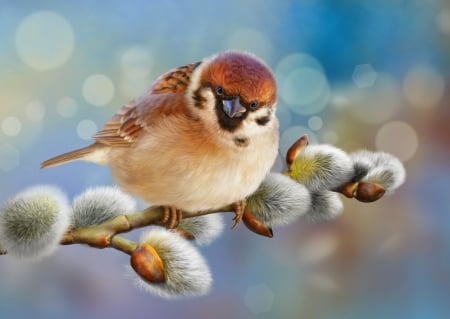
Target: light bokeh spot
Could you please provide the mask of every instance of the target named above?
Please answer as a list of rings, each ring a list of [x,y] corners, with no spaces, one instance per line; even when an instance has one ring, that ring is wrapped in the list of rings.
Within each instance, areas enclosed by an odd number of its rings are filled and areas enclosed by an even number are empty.
[[[67,118],[73,117],[76,114],[77,110],[77,104],[76,102],[73,98],[69,97],[63,97],[57,102],[56,106],[56,110],[58,114],[62,117]]]
[[[377,77],[377,80],[373,86],[369,88],[349,88],[346,94],[348,101],[348,105],[347,109],[351,109],[351,114],[362,121],[371,124],[380,124],[385,122],[392,118],[400,109],[403,103],[402,99],[401,90],[396,79],[390,75],[379,73]]]
[[[402,161],[406,161],[412,158],[417,151],[419,143],[417,134],[413,127],[406,123],[401,121],[392,121],[382,126],[377,133],[375,139],[375,143],[378,150],[390,153],[398,157]]]
[[[7,172],[19,166],[20,156],[19,152],[16,148],[11,145],[7,144],[0,144],[0,170]]]
[[[405,77],[403,84],[403,93],[408,103],[413,107],[419,109],[429,109],[437,106],[442,99],[445,93],[445,88],[446,84],[443,76],[435,69],[431,67],[422,65],[418,65],[409,70]]]
[[[24,63],[37,70],[50,70],[61,66],[67,62],[71,56],[75,45],[73,29],[67,19],[58,13],[50,11],[38,11],[26,17],[22,20],[16,32],[15,41],[17,53]]]
[[[328,80],[319,61],[313,57],[309,55],[301,53],[296,53],[283,58],[278,64],[275,70],[275,74],[278,82],[280,96],[287,105],[294,113],[302,115],[310,115],[318,112],[324,109],[328,104],[330,97],[330,89]]]
[[[124,51],[120,58],[120,64],[123,76],[120,80],[119,84],[121,92],[126,98],[131,99],[141,95],[148,88],[151,81],[150,76],[154,62],[152,54],[145,47],[137,46],[133,46]]]
[[[83,84],[82,89],[82,94],[86,101],[91,104],[95,106],[104,106],[110,102],[113,99],[115,90],[113,82],[110,78],[102,74],[93,74],[86,79]]]
[[[309,128],[314,131],[317,131],[321,129],[323,125],[323,121],[321,117],[317,116],[313,116],[309,118],[308,123]]]
[[[247,291],[244,297],[244,302],[247,307],[253,314],[257,314],[266,312],[271,310],[274,300],[274,294],[270,288],[265,284],[260,284],[248,287]]]
[[[442,10],[437,14],[436,21],[436,25],[439,31],[447,35],[450,35],[450,9],[445,9],[447,10]]]
[[[349,103],[349,99],[345,93],[341,92],[336,92],[338,93],[333,93],[330,103],[333,108],[340,110],[344,109],[349,106],[350,102]]]
[[[86,140],[90,140],[92,137],[97,131],[97,126],[95,122],[91,120],[87,119],[86,119],[79,122],[76,129],[77,131],[78,136],[82,139]]]
[[[283,77],[290,73],[291,71],[296,69],[300,67],[303,67],[307,66],[318,70],[323,71],[323,68],[320,62],[314,57],[304,53],[298,52],[289,55],[280,60],[275,69],[276,76]]]
[[[377,78],[378,74],[370,64],[361,64],[355,66],[352,76],[353,81],[358,88],[365,88],[370,87],[374,85]]]
[[[31,101],[26,107],[25,111],[27,116],[31,121],[35,122],[39,122],[43,120],[44,119],[46,110],[44,105],[41,102],[37,101]]]
[[[4,134],[8,136],[16,136],[20,133],[22,128],[22,124],[20,120],[16,117],[13,116],[9,116],[2,120],[1,124],[1,128]]]
[[[131,80],[145,80],[149,76],[151,69],[153,65],[153,59],[149,51],[143,47],[135,46],[127,49],[121,56],[120,61],[121,69],[125,77]]]

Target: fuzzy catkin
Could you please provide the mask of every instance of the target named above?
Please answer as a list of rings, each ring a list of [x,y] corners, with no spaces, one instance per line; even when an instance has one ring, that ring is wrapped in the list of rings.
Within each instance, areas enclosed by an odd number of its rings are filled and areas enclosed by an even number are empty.
[[[366,182],[375,183],[383,186],[387,194],[391,193],[401,185],[404,183],[406,177],[406,173],[403,165],[398,158],[388,153],[382,152],[373,152],[365,150],[362,150],[349,154],[355,165],[363,166],[367,169],[367,173],[361,180]]]
[[[261,220],[264,224],[270,227],[275,226],[289,224],[307,212],[311,201],[310,194],[306,187],[288,177],[278,173],[270,173],[263,181],[259,188],[251,196],[247,198],[247,208],[252,212],[254,216]]]
[[[66,195],[58,188],[51,186],[37,186],[28,189],[18,194],[5,203],[0,212],[0,241],[5,249],[11,255],[19,258],[31,260],[37,260],[52,253],[57,249],[59,242],[69,223],[70,208]]]
[[[343,204],[338,194],[334,192],[328,191],[321,192],[311,193],[311,204],[310,208],[304,217],[307,220],[315,222],[322,222],[327,221],[333,219],[340,214],[343,210]]]
[[[212,283],[212,279],[208,265],[202,256],[196,248],[186,240],[177,234],[164,229],[152,229],[142,235],[141,242],[151,245],[155,250],[163,261],[166,278],[166,282],[155,284],[149,283],[141,279],[130,267],[128,272],[134,279],[135,284],[140,288],[150,293],[169,299],[184,297],[202,296],[208,293]]]
[[[183,219],[178,227],[178,228],[183,230],[193,235],[197,244],[202,246],[211,244],[215,240],[223,233],[224,228],[223,217],[218,214],[209,214],[206,215],[188,218]]]
[[[298,182],[303,184],[309,189],[314,192],[326,190],[334,189],[350,181],[354,174],[354,170],[353,163],[349,156],[342,150],[330,145],[324,144],[317,144],[315,145],[308,145],[299,155],[290,167],[289,175]]]
[[[120,190],[118,187],[105,186],[101,187],[90,188],[74,198],[72,206],[73,208],[73,213],[71,219],[72,225],[76,227],[83,227],[100,224],[117,216],[131,213],[136,211],[136,201],[129,195]]]

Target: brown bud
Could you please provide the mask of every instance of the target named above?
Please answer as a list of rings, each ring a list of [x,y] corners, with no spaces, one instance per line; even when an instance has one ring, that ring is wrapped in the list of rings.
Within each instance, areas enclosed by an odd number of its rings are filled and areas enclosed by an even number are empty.
[[[273,236],[273,232],[271,228],[265,225],[257,218],[246,208],[243,215],[242,220],[248,229],[257,234],[267,237],[272,238]]]
[[[309,140],[307,135],[306,134],[302,136],[288,149],[286,156],[286,162],[289,169],[290,167],[298,156],[309,143]]]
[[[152,246],[148,244],[142,244],[131,254],[131,258],[130,262],[132,267],[139,276],[145,281],[153,284],[158,283],[162,283],[166,281],[163,262],[158,254]]]
[[[358,182],[349,182],[338,188],[336,191],[342,194],[348,198],[352,198],[355,197],[358,185]]]
[[[359,182],[356,191],[355,198],[360,201],[362,202],[366,202],[366,203],[375,201],[382,197],[384,195],[385,191],[384,187],[380,185],[375,183],[365,182]]]

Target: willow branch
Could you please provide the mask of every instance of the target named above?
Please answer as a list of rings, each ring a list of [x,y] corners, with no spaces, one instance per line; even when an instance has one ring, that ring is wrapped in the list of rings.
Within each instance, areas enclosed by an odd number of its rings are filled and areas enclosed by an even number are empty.
[[[60,241],[60,245],[82,244],[86,244],[92,247],[99,248],[105,248],[109,247],[114,248],[128,254],[134,251],[138,244],[116,235],[136,229],[152,225],[157,225],[163,217],[163,209],[159,206],[151,206],[141,211],[126,215],[121,215],[114,218],[101,224],[91,226],[76,228],[69,228]],[[192,214],[183,213],[183,218],[190,218],[215,213],[223,213],[231,210],[232,206],[227,206],[218,210],[212,211],[205,211]]]

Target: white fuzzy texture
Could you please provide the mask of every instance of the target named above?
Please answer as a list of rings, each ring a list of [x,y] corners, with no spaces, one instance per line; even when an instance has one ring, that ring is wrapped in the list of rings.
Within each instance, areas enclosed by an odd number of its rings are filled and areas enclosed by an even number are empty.
[[[218,214],[211,214],[202,216],[187,218],[183,219],[178,228],[183,230],[193,235],[195,239],[195,242],[199,245],[208,245],[218,238],[222,233],[224,229],[224,225],[222,216]]]
[[[292,171],[297,172],[293,177],[309,189],[314,192],[334,189],[348,182],[354,175],[353,163],[347,153],[340,149],[330,145],[324,144],[316,144],[314,145],[308,145],[299,155],[292,165]]]
[[[275,226],[288,224],[294,221],[299,217],[305,214],[310,206],[311,200],[310,193],[306,187],[288,177],[278,173],[269,173],[256,192],[247,198],[247,206],[254,216],[261,220],[264,224],[270,227]]]
[[[164,229],[152,229],[142,235],[141,241],[150,244],[155,250],[163,261],[166,278],[166,282],[157,284],[151,284],[141,279],[134,271],[130,272],[134,278],[136,285],[146,291],[165,298],[172,298],[201,296],[208,293],[212,283],[212,279],[208,265],[197,249],[189,242],[177,234]]]
[[[358,151],[350,153],[349,155],[352,161],[356,164],[369,170],[375,165],[374,158],[374,152],[373,152],[366,150],[358,150]]]
[[[81,194],[74,198],[72,206],[73,207],[72,224],[76,227],[83,227],[100,224],[117,216],[134,212],[136,209],[137,204],[133,197],[123,192],[118,187],[104,186],[102,187],[89,188]]]
[[[379,184],[384,187],[387,193],[392,193],[393,191],[404,183],[406,177],[406,173],[402,162],[396,157],[388,153],[382,152],[373,152],[365,150],[361,150],[350,154],[350,155],[355,164],[368,167],[368,172],[362,180],[363,181]]]
[[[57,249],[60,240],[69,225],[70,208],[67,197],[59,188],[51,186],[35,186],[20,193],[5,203],[0,212],[0,241],[4,249],[11,255],[17,257],[34,261],[51,254]]]
[[[343,204],[338,194],[334,192],[328,191],[322,191],[324,192],[311,193],[311,206],[309,210],[305,216],[306,219],[315,222],[321,222],[330,220],[334,218],[340,214],[343,210]]]

